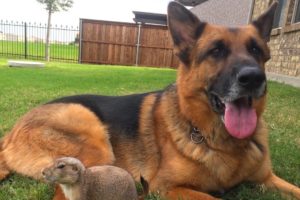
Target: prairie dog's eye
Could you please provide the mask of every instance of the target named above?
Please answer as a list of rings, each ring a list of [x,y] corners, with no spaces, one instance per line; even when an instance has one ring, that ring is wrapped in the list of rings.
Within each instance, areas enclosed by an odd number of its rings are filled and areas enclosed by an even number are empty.
[[[63,163],[59,163],[57,166],[58,169],[63,169],[65,166],[65,164]]]

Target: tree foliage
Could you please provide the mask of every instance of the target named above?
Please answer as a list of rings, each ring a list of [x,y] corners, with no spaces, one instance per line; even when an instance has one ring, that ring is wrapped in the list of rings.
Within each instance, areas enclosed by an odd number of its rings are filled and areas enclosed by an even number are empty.
[[[50,38],[51,17],[52,13],[62,11],[66,11],[71,7],[73,6],[73,0],[36,0],[40,3],[45,5],[46,6],[45,8],[48,12],[48,20],[46,37],[45,50],[45,59],[48,61],[50,61],[50,46],[49,42]]]
[[[50,12],[52,13],[60,11],[66,11],[73,6],[73,0],[36,0],[40,3],[45,4],[46,7],[44,8],[48,11],[52,11]]]

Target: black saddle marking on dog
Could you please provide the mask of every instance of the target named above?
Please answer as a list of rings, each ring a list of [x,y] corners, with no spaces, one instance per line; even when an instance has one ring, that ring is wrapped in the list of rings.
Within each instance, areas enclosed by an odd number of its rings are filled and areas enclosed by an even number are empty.
[[[142,94],[136,94],[124,96],[110,96],[92,95],[88,94],[84,95],[69,96],[60,98],[52,101],[47,104],[60,103],[70,103],[79,104],[87,108],[93,112],[100,120],[109,126],[110,134],[115,134],[120,133],[124,134],[129,137],[136,137],[139,126],[139,118],[140,108],[143,101],[145,97],[152,93],[146,93]]]

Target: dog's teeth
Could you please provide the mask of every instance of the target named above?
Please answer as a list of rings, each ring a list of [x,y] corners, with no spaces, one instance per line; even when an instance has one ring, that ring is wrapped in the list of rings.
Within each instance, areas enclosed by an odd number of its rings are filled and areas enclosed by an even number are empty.
[[[222,122],[225,123],[224,116],[223,114],[221,117]]]

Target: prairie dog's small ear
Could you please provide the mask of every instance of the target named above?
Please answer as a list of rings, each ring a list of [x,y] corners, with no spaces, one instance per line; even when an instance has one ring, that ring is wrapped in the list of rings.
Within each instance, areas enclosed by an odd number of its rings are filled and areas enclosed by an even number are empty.
[[[72,165],[72,170],[75,172],[77,172],[81,169],[76,165]]]
[[[276,10],[278,5],[278,1],[275,0],[267,10],[255,20],[252,23],[257,29],[266,42],[269,42],[270,38],[270,34],[273,26],[273,24],[275,13]]]
[[[169,3],[168,8],[168,25],[174,44],[176,52],[180,59],[185,65],[189,65],[190,61],[189,60],[189,52],[191,48],[195,45],[198,38],[203,31],[205,27],[205,23],[200,22],[200,20],[194,14],[179,3],[173,1]]]

